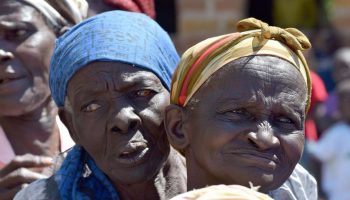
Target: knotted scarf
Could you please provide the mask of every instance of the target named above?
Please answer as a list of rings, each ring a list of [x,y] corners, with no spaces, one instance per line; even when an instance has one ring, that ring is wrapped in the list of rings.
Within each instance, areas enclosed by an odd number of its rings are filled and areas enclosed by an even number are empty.
[[[271,26],[259,20],[252,18],[248,18],[237,23],[237,30],[240,32],[220,36],[207,39],[195,45],[186,51],[183,55],[173,77],[171,92],[171,103],[185,106],[194,94],[209,77],[226,64],[239,58],[254,55],[271,55],[279,57],[289,62],[296,67],[303,77],[308,88],[308,98],[306,108],[307,111],[310,105],[311,87],[311,83],[309,69],[304,57],[301,51],[308,49],[311,45],[305,35],[295,28],[290,28],[284,29],[277,27]]]

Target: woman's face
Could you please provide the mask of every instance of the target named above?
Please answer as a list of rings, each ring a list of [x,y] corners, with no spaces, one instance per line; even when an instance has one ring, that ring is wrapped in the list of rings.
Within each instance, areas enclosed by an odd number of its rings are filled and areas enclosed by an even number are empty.
[[[152,180],[156,175],[167,159],[170,149],[166,136],[163,121],[163,112],[165,108],[169,103],[169,93],[162,84],[160,79],[151,72],[126,64],[114,62],[94,62],[83,68],[75,74],[69,83],[67,94],[72,110],[70,111],[65,110],[60,116],[66,116],[66,124],[73,136],[76,143],[82,145],[96,163],[98,167],[103,170],[116,186],[120,184],[134,184]]]
[[[220,70],[205,84],[199,90],[193,97],[193,102],[186,106],[186,120],[183,126],[188,136],[188,145],[185,152],[189,172],[197,175],[206,185],[223,184],[236,184],[248,186],[250,181],[256,186],[261,186],[260,190],[264,192],[277,188],[289,177],[303,152],[304,134],[305,105],[307,93],[306,85],[302,77],[296,68],[286,61],[272,56],[257,56],[246,62],[234,61]]]
[[[53,31],[49,28],[40,14],[32,7],[16,2],[7,1],[0,4],[0,95],[0,116],[18,116],[32,111],[37,108],[49,97],[50,93],[48,85],[48,71],[50,58],[53,50],[56,37]]]

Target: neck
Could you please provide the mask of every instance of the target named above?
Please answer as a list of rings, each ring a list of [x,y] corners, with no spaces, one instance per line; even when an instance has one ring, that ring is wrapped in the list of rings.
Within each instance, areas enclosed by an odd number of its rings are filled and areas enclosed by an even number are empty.
[[[152,180],[145,182],[136,184],[126,185],[117,185],[118,191],[121,199],[126,200],[133,199],[131,200],[155,199],[165,200],[171,198],[186,191],[186,167],[184,162],[184,158],[172,148],[171,148],[168,159],[157,175]]]
[[[28,153],[36,155],[41,155],[52,156],[59,152],[59,131],[56,122],[57,109],[50,97],[45,103],[36,109],[31,112],[18,116],[0,116],[0,123],[16,155],[20,155]]]
[[[190,191],[194,189],[198,189],[213,185],[224,184],[224,183],[219,181],[212,175],[211,174],[196,163],[195,159],[189,157],[188,155],[192,155],[190,153],[186,152],[187,170],[187,191]]]
[[[123,184],[118,185],[118,191],[121,199],[124,200],[130,200],[155,199],[160,199],[157,191],[153,183],[153,180],[150,181],[136,184],[125,185]]]

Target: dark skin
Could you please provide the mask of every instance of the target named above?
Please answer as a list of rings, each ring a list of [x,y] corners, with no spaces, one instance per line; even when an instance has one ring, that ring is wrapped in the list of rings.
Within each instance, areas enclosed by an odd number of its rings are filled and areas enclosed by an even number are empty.
[[[48,67],[56,36],[39,13],[33,7],[13,1],[5,1],[0,4],[0,114],[0,123],[16,155],[16,156],[10,163],[0,170],[0,199],[12,199],[15,193],[27,184],[35,180],[45,177],[41,174],[44,168],[52,164],[50,157],[59,152],[59,132],[55,118],[57,113],[57,109],[51,99],[48,84]]]
[[[166,165],[171,165],[175,155],[168,142],[163,124],[163,111],[169,103],[169,93],[157,76],[148,71],[122,63],[114,62],[93,62],[81,69],[73,76],[68,85],[67,98],[64,108],[60,108],[60,116],[68,128],[75,142],[83,147],[95,161],[97,165],[110,179],[122,199],[168,199],[166,184],[155,180],[156,177],[162,177],[166,179],[171,175],[169,170],[164,170]]]
[[[272,56],[257,56],[252,58],[241,58],[226,65],[212,76],[195,94],[186,107],[171,105],[166,109],[165,118],[166,129],[170,143],[176,148],[184,152],[187,162],[188,190],[204,187],[208,185],[225,184],[236,184],[248,186],[250,181],[256,186],[261,186],[259,191],[267,193],[269,191],[277,188],[287,180],[300,158],[303,150],[304,137],[305,104],[307,91],[305,82],[297,69],[288,62]]]
[[[87,0],[87,1],[89,5],[88,15],[91,16],[93,16],[100,13],[113,10],[116,9],[112,7],[103,2],[103,0]]]

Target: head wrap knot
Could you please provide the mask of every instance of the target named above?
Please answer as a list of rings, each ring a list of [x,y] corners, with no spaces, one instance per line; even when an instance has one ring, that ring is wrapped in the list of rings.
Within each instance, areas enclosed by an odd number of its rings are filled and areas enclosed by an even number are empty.
[[[311,87],[311,83],[309,69],[306,61],[301,51],[310,48],[311,45],[306,36],[298,30],[294,28],[283,29],[278,27],[270,26],[268,24],[253,18],[249,18],[238,22],[237,27],[238,32],[209,38],[193,46],[184,53],[173,77],[171,92],[171,103],[185,106],[200,87],[213,74],[228,63],[237,59],[248,56],[265,55],[272,55],[283,59],[295,66],[302,76],[307,86],[308,97],[305,110],[307,111],[310,105]]]
[[[237,23],[237,30],[240,32],[248,31],[252,30],[261,29],[261,39],[274,39],[279,41],[287,45],[292,49],[296,50],[300,50],[302,51],[311,48],[311,44],[308,39],[303,33],[298,30],[294,28],[289,28],[283,29],[279,27],[271,26],[270,26],[266,23],[254,18],[248,18],[243,20],[242,20]]]

